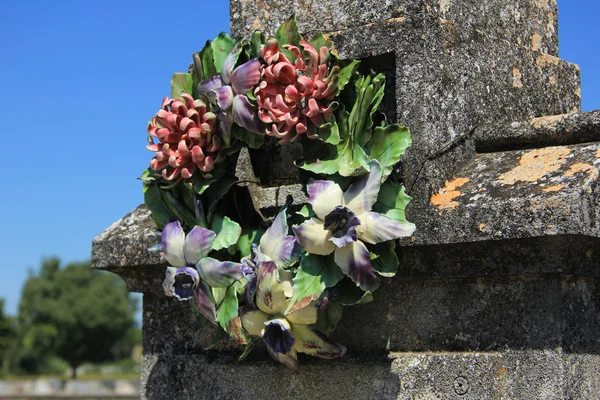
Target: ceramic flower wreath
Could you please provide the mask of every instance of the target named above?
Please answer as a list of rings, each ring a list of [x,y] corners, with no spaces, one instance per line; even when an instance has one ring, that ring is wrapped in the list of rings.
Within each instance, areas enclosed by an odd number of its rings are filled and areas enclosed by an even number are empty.
[[[381,277],[394,276],[398,263],[395,253],[395,239],[412,235],[416,226],[406,221],[404,210],[410,198],[390,174],[411,142],[408,128],[388,123],[377,111],[384,94],[384,75],[374,73],[358,74],[359,61],[340,58],[331,41],[319,34],[307,41],[301,37],[293,16],[269,39],[260,31],[236,43],[224,32],[194,55],[189,72],[173,74],[171,98],[166,98],[148,126],[148,149],[156,154],[143,175],[145,201],[161,233],[161,243],[153,249],[162,251],[169,265],[163,285],[165,293],[181,301],[189,301],[198,312],[248,348],[260,337],[273,358],[297,372],[298,366],[297,352],[328,359],[342,357],[347,348],[328,339],[341,317],[342,307],[370,301]],[[235,173],[238,154],[243,147],[260,149],[269,141],[302,143],[303,158],[296,160],[298,182],[304,185],[310,202],[292,213],[291,198],[268,225],[241,193]]]

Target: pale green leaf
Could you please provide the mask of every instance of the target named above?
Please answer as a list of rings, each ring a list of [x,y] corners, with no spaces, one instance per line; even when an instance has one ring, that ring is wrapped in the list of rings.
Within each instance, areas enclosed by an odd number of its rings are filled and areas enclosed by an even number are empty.
[[[409,129],[400,125],[395,124],[384,127],[375,127],[373,136],[368,146],[370,159],[374,159],[378,160],[383,169],[384,176],[388,176],[392,171],[394,165],[399,162],[407,147],[411,146],[411,139]]]
[[[176,99],[181,99],[181,93],[184,92],[192,95],[193,82],[193,78],[191,74],[187,73],[174,73],[171,80],[171,98]]]
[[[235,45],[235,41],[225,32],[221,32],[212,42],[212,50],[215,69],[217,74],[221,73],[223,63]]]
[[[335,286],[344,276],[340,269],[335,263],[332,256],[327,257],[309,254],[302,257],[297,273],[293,280],[293,284],[294,292],[287,309],[285,313],[288,314],[301,309],[307,306],[314,300],[318,299],[325,289],[325,288]]]
[[[388,181],[381,185],[377,201],[373,207],[373,211],[377,212],[397,221],[406,222],[405,213],[405,208],[412,198],[405,193],[405,187],[402,185]]]
[[[229,217],[216,213],[211,222],[210,230],[216,233],[215,241],[214,239],[212,250],[218,250],[229,247],[236,244],[241,234],[241,228],[239,224],[233,221]]]

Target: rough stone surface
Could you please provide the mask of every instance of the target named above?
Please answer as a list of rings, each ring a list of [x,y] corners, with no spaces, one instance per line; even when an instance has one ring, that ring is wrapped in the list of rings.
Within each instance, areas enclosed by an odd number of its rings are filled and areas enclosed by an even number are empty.
[[[595,399],[600,387],[595,376],[590,375],[588,369],[580,367],[586,364],[598,364],[600,355],[565,354],[557,349],[526,351],[451,353],[430,352],[416,353],[391,353],[388,360],[370,361],[349,358],[326,362],[303,361],[301,374],[295,374],[269,362],[238,363],[234,361],[212,360],[201,355],[179,356],[147,355],[143,357],[142,382],[152,380],[158,384],[143,387],[142,399],[230,399],[234,398],[253,399],[466,399],[478,400],[491,399]]]
[[[291,15],[296,14],[302,32],[313,32],[318,31],[329,32],[345,30],[395,18],[404,18],[416,24],[426,18],[438,18],[447,20],[459,29],[466,31],[480,31],[493,38],[506,40],[513,45],[542,51],[552,55],[558,55],[558,18],[556,0],[519,0],[513,1],[491,0],[484,1],[470,0],[439,0],[435,1],[413,0],[392,0],[366,3],[358,0],[321,1],[305,0],[232,0],[230,6],[232,35],[242,37],[257,29],[273,33],[281,23]]]
[[[439,399],[588,399],[600,396],[600,278],[599,246],[600,112],[580,113],[579,68],[557,58],[557,12],[555,0],[438,0],[394,0],[368,3],[351,0],[312,1],[232,0],[232,33],[239,36],[256,28],[271,30],[295,11],[302,31],[327,30],[342,55],[363,59],[362,73],[372,69],[386,74],[386,101],[381,106],[391,119],[409,127],[414,141],[396,178],[403,180],[414,197],[406,216],[418,226],[414,237],[402,240],[397,250],[400,264],[396,278],[383,280],[372,304],[347,308],[333,338],[349,348],[346,359],[326,362],[302,356],[299,376],[272,362],[262,347],[241,363],[236,361],[241,349],[229,340],[212,347],[215,329],[211,324],[196,334],[201,325],[186,305],[160,294],[165,260],[144,250],[157,242],[149,212],[142,205],[93,240],[92,266],[123,275],[130,290],[144,292],[144,349],[142,373],[143,399],[233,398],[280,399],[324,398]],[[292,145],[271,158],[258,150],[243,153],[236,171],[257,211],[267,220],[290,193],[298,205],[307,199],[299,186],[293,184],[296,172],[291,162],[298,154]]]

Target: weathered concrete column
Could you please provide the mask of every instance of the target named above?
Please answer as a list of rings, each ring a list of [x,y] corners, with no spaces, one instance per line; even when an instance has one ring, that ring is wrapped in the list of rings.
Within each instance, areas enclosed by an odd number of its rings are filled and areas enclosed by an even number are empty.
[[[590,399],[600,396],[600,287],[598,186],[600,158],[600,112],[580,114],[579,68],[557,58],[557,8],[555,0],[441,0],[428,3],[421,0],[364,1],[344,0],[233,0],[231,4],[232,34],[239,37],[259,28],[269,32],[295,12],[302,31],[323,31],[329,34],[342,54],[363,59],[363,68],[386,72],[388,101],[384,106],[390,118],[410,127],[414,142],[404,161],[404,179],[415,199],[408,207],[408,219],[418,224],[415,237],[401,241],[399,274],[375,291],[375,303],[346,309],[335,339],[349,347],[345,359],[333,361],[302,359],[302,373],[298,376],[270,361],[264,351],[239,364],[235,359],[240,350],[229,343],[208,351],[210,331],[198,338],[196,322],[188,307],[160,294],[165,261],[144,251],[157,241],[148,211],[142,206],[110,227],[93,241],[93,267],[112,271],[124,277],[130,290],[144,293],[143,397],[148,399],[171,398],[274,398],[382,398],[389,399],[430,398]],[[248,189],[255,206],[266,209],[280,201],[278,191],[260,184]],[[298,189],[287,186],[283,192]]]

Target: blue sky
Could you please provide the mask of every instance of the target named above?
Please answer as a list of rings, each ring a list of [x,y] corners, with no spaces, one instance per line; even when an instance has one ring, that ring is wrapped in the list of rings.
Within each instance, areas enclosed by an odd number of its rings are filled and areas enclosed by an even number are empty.
[[[98,2],[56,0],[52,1],[34,0],[26,2],[11,1],[3,5],[0,17],[0,47],[2,58],[0,65],[0,118],[2,125],[5,170],[0,188],[1,201],[0,260],[0,298],[5,298],[7,312],[16,313],[22,285],[30,268],[36,269],[44,256],[58,255],[65,262],[89,259],[92,238],[143,201],[139,183],[136,179],[147,165],[151,155],[145,148],[146,122],[159,109],[162,98],[169,93],[169,83],[172,72],[186,70],[193,52],[200,50],[204,41],[229,28],[228,1],[197,1],[194,7],[183,3],[166,3],[153,0],[139,1],[106,0]],[[600,57],[600,29],[596,19],[600,12],[600,2],[593,0],[559,1],[560,58],[579,64],[582,71],[583,111],[600,109],[600,72],[597,67]]]

